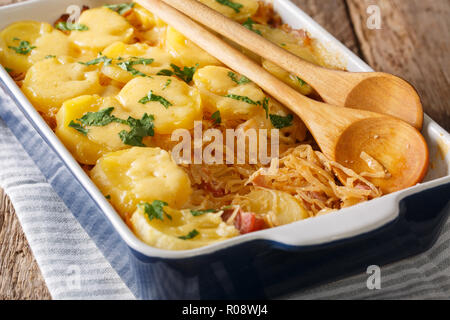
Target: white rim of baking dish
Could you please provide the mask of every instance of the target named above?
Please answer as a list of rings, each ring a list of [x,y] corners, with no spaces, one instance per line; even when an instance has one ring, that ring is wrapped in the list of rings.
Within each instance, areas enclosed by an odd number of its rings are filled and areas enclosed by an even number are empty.
[[[296,247],[318,245],[355,237],[377,229],[396,219],[399,214],[399,202],[409,196],[431,188],[450,183],[450,175],[435,180],[417,185],[413,187],[325,215],[292,223],[287,225],[239,236],[196,249],[179,251],[162,250],[150,246],[139,240],[114,209],[35,109],[5,70],[0,67],[0,77],[25,111],[27,116],[33,125],[61,158],[68,168],[99,207],[128,246],[145,256],[168,259],[180,259],[194,257],[208,254],[247,242],[257,240],[273,241],[281,245]],[[292,16],[292,20],[301,21],[301,25],[315,38],[320,42],[334,45],[347,61],[349,71],[373,71],[369,66],[291,2],[287,0],[275,0],[275,9],[289,11]],[[0,14],[9,10],[24,10],[31,7],[58,3],[58,7],[77,4],[124,2],[122,1],[39,0],[32,0],[0,8]],[[450,135],[429,117],[425,115],[424,128],[424,133],[433,131],[435,137],[437,132],[446,143],[450,146]]]

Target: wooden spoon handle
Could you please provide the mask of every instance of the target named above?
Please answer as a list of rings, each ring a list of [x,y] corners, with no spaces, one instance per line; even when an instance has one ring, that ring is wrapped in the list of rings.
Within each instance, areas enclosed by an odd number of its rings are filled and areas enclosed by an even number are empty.
[[[148,9],[177,30],[204,50],[219,60],[232,69],[244,75],[257,84],[264,90],[275,98],[289,108],[307,123],[311,114],[316,114],[320,116],[319,108],[321,104],[300,94],[289,86],[276,78],[259,65],[238,50],[234,48],[182,13],[159,0],[137,0],[136,2]]]
[[[276,64],[282,68],[295,74],[304,80],[314,88],[316,84],[322,85],[324,75],[328,70],[320,67],[308,62],[275,44],[254,32],[244,27],[240,24],[228,18],[198,1],[194,0],[162,0],[190,17],[226,37],[230,39],[247,49]]]

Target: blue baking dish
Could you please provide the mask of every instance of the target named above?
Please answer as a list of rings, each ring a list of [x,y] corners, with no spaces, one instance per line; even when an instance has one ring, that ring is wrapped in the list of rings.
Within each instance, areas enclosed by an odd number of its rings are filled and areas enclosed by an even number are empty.
[[[431,164],[429,172],[424,182],[411,188],[334,213],[276,228],[241,236],[202,248],[186,251],[167,251],[153,248],[137,239],[46,124],[4,69],[0,67],[0,85],[5,94],[0,97],[0,115],[41,170],[49,182],[138,299],[217,299],[272,298],[320,283],[329,281],[363,271],[371,264],[383,265],[427,250],[437,239],[450,211],[450,135],[426,115],[423,132],[430,148]],[[330,56],[351,71],[372,71],[369,67],[288,0],[276,0],[273,5],[285,22],[296,28],[304,28],[325,47]],[[0,29],[15,21],[29,19],[52,22],[70,5],[87,5],[94,7],[106,3],[99,0],[32,0],[27,2],[0,8]],[[123,1],[106,1],[110,3]]]

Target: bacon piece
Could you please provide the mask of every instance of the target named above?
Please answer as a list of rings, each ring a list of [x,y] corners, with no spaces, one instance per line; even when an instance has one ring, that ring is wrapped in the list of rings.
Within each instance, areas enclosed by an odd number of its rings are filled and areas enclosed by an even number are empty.
[[[246,212],[240,211],[237,215],[234,223],[236,228],[238,229],[241,234],[245,234],[265,229],[267,226],[264,220],[262,219],[257,217],[255,213],[250,212]]]
[[[240,234],[245,234],[265,229],[268,227],[264,219],[257,217],[256,213],[250,212],[245,212],[240,208],[236,215],[234,219],[234,226],[239,230]],[[235,209],[230,209],[224,210],[222,217],[223,221],[227,222],[233,213],[234,213]]]

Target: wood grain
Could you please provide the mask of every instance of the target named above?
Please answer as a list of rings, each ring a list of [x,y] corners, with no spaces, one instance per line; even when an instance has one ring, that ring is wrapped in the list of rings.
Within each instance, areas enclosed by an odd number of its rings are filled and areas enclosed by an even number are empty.
[[[364,58],[374,69],[394,74],[404,78],[415,86],[421,97],[425,112],[448,131],[450,130],[450,29],[450,0],[435,0],[431,1],[415,0],[348,0],[349,10],[361,48],[362,53]],[[381,10],[382,23],[381,30],[369,30],[366,23],[368,16],[366,12],[368,6],[373,4],[378,5]]]
[[[0,300],[11,299],[50,299],[51,297],[48,291],[37,264],[33,257],[32,253],[15,213],[13,206],[4,192],[0,188]]]
[[[425,1],[421,0],[291,0],[312,17],[354,52],[359,55],[378,71],[390,72],[405,78],[417,87],[421,95],[426,112],[448,130],[450,130],[450,74],[449,58],[450,54],[450,0]],[[50,295],[46,287],[9,200],[0,188],[0,299],[49,299]],[[382,30],[369,30],[366,26],[367,16],[366,9],[371,4],[379,5],[382,13]],[[0,5],[19,2],[27,0],[0,0]]]
[[[347,6],[345,0],[290,0],[313,18],[317,22],[356,54],[360,56],[360,50],[356,35],[353,29],[352,23],[348,14]]]

